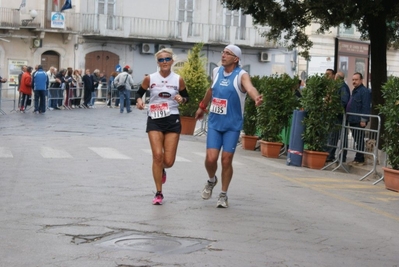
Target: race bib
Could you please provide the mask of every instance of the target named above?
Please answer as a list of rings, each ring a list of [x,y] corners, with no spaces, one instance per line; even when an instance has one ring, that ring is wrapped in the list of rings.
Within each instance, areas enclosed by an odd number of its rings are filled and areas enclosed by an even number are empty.
[[[228,102],[227,99],[225,99],[213,98],[211,104],[210,108],[210,112],[222,115],[226,115],[227,113],[227,106]]]
[[[164,117],[170,116],[170,111],[168,103],[164,102],[163,103],[153,104],[152,103],[149,107],[149,116],[153,119],[166,118]]]

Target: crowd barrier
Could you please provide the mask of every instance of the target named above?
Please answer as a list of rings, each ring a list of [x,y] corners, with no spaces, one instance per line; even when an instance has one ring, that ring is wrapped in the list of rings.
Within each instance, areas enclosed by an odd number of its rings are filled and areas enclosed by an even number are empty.
[[[13,109],[9,112],[16,111],[19,104],[19,93],[17,90],[17,88],[16,83],[12,84],[8,84],[10,85],[7,87],[4,86],[8,83],[4,83],[0,88],[0,113],[4,115],[8,114],[3,110],[2,103],[9,102],[13,102]]]
[[[331,170],[334,171],[340,168],[349,173],[349,170],[344,163],[350,159],[344,157],[348,151],[364,154],[365,164],[371,163],[372,169],[359,179],[361,181],[373,173],[380,177],[381,177],[377,170],[377,164],[379,164],[378,150],[381,124],[381,120],[380,116],[367,114],[347,113],[347,115],[354,115],[368,118],[369,122],[367,127],[363,128],[350,126],[346,119],[346,116],[344,116],[342,123],[336,132],[332,133],[326,146],[328,149],[335,148],[338,156],[335,160],[325,166],[323,169],[326,169],[334,164],[339,164]],[[371,119],[377,121],[377,129],[373,129],[369,128]]]
[[[109,91],[107,83],[101,83],[92,95],[91,101],[93,104],[94,105],[96,101],[105,102],[106,102],[107,99],[109,99]]]

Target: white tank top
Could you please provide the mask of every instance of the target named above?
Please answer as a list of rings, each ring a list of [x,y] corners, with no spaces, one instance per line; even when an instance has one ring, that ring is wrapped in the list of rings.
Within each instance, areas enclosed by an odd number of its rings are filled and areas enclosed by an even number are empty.
[[[169,106],[170,114],[179,114],[178,106],[180,106],[174,98],[179,92],[179,82],[180,76],[172,71],[167,77],[163,77],[157,72],[150,75],[150,84],[149,88],[150,92],[150,96],[149,105],[154,104],[167,103]]]

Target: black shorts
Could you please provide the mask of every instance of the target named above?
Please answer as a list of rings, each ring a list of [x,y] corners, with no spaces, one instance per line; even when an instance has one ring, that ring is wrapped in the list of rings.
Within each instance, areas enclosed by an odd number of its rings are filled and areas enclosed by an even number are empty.
[[[149,116],[147,120],[147,125],[146,132],[153,131],[159,131],[164,133],[169,132],[174,132],[180,134],[181,130],[181,128],[180,115],[176,114],[177,115],[171,115],[167,117],[158,119],[153,119]]]

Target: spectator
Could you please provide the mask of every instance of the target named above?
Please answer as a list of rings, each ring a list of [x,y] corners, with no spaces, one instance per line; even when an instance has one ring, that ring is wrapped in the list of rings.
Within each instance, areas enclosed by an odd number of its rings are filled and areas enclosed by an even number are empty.
[[[32,76],[32,83],[34,86],[34,113],[39,114],[37,113],[44,114],[46,110],[46,91],[49,85],[49,80],[47,75],[44,71],[42,66],[38,64],[38,68]]]
[[[342,108],[342,113],[337,115],[337,122],[335,122],[339,125],[342,125],[343,121],[343,117],[345,113],[346,108],[350,98],[350,90],[348,86],[345,82],[344,79],[345,77],[343,72],[337,72],[334,79],[341,82],[341,86],[337,92],[340,96],[340,101]],[[341,136],[341,132],[339,130],[337,131],[332,132],[329,138],[329,142],[328,142],[330,146],[328,149],[329,155],[327,158],[326,162],[330,162],[335,161],[335,157],[336,149],[338,142]],[[345,128],[345,136],[344,134],[345,139],[343,140],[344,144],[345,148],[346,147],[347,141],[347,132]],[[343,150],[343,162],[347,162],[346,161],[347,150]]]
[[[101,82],[100,71],[99,69],[95,69],[92,76],[93,84],[93,88],[92,95],[90,103],[90,105],[93,109],[95,101],[95,100],[97,97],[98,92],[98,88]]]
[[[92,93],[94,90],[94,86],[93,77],[90,72],[90,69],[86,69],[85,74],[82,78],[83,85],[84,91],[84,98],[83,107],[85,108],[89,108],[91,99],[92,97]]]
[[[114,81],[115,77],[119,74],[115,71],[111,73],[110,78],[108,84],[108,91],[107,98],[108,96],[107,105],[110,109],[112,106],[112,99],[115,98],[115,107],[119,106],[119,93],[114,84]]]
[[[54,89],[55,80],[56,68],[53,66],[51,66],[49,70],[46,73],[48,77],[49,81],[49,85],[47,93],[48,93],[48,108],[49,110],[53,110],[56,106],[57,108],[57,100],[51,98],[55,98],[57,94],[56,95],[56,90],[58,90],[59,89]]]
[[[361,73],[355,72],[352,78],[352,83],[354,87],[352,91],[352,94],[346,108],[346,111],[352,113],[364,114],[366,115],[370,114],[370,90],[363,85],[363,77]],[[348,115],[347,120],[351,128],[352,127],[361,128],[365,128],[369,120],[369,116]],[[355,129],[352,129],[352,136],[353,136],[357,151],[364,151],[364,131]],[[364,154],[360,152],[356,152],[355,159],[348,165],[364,165]]]
[[[55,76],[55,80],[54,87],[56,90],[57,106],[53,109],[60,110],[63,105],[64,92],[66,84],[65,83],[65,79],[66,69],[61,69]]]
[[[72,101],[72,108],[75,108],[80,107],[81,98],[82,94],[82,80],[81,71],[77,69],[76,68],[73,72],[72,77],[72,86],[73,94],[72,94],[74,98]]]
[[[6,83],[7,81],[7,79],[6,78],[2,78],[0,75],[0,89],[1,87],[1,83]]]
[[[28,105],[30,105],[32,92],[32,80],[31,73],[33,69],[33,68],[29,66],[23,74],[21,78],[20,91],[21,100],[20,105],[20,111],[25,114],[25,110]]]
[[[131,75],[128,73],[130,68],[127,64],[123,69],[123,72],[116,76],[114,82],[117,87],[124,84],[125,85],[125,89],[123,90],[119,90],[120,100],[120,113],[123,113],[124,109],[124,105],[126,104],[126,109],[127,113],[131,113],[130,100],[131,88],[134,84],[133,77],[132,79]]]

